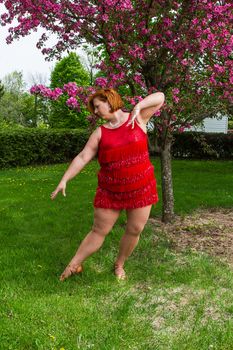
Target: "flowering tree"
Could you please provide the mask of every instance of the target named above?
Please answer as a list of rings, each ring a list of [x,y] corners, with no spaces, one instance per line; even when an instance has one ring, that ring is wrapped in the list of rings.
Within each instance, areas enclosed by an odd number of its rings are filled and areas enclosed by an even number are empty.
[[[89,0],[68,1],[64,0],[28,0],[18,1],[0,0],[6,7],[6,13],[1,16],[2,25],[11,24],[16,18],[19,23],[9,29],[10,34],[7,39],[8,43],[35,30],[39,26],[43,27],[45,31],[37,45],[48,58],[59,57],[64,50],[73,49],[85,42],[97,46],[103,53],[103,60],[98,64],[98,68],[105,72],[106,78],[100,78],[96,81],[96,85],[118,87],[127,84],[132,96],[143,96],[156,91],[161,91],[165,94],[166,102],[162,109],[154,118],[154,122],[158,137],[161,154],[163,205],[163,221],[170,221],[174,215],[173,194],[170,153],[172,142],[172,132],[181,131],[207,117],[213,116],[220,110],[226,110],[233,102],[233,32],[232,28],[233,18],[233,5],[232,0],[205,0],[201,1],[193,0],[179,0],[175,1],[163,0]],[[57,44],[51,48],[44,47],[49,32],[56,33],[58,37]],[[73,106],[78,105],[76,97],[84,94],[80,89],[75,96],[71,96],[68,103]]]

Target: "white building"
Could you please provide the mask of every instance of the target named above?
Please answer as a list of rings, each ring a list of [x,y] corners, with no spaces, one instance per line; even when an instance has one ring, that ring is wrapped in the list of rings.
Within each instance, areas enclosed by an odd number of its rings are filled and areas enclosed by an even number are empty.
[[[203,125],[194,126],[189,129],[186,130],[189,131],[196,131],[214,133],[222,133],[227,134],[228,130],[228,117],[226,116],[221,116],[220,112],[217,117],[213,118],[205,118],[203,121]]]

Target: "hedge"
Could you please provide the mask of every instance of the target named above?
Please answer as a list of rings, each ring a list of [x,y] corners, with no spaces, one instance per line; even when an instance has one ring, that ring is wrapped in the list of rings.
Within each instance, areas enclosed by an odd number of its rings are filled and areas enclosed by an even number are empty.
[[[184,132],[183,134],[174,134],[174,142],[172,148],[172,154],[173,158],[201,159],[215,159],[228,160],[233,159],[233,134],[214,133],[192,132]]]
[[[76,156],[84,147],[88,139],[88,134],[86,130],[72,129],[52,129],[48,130],[38,129],[25,129],[19,130],[0,131],[0,168],[20,166],[61,163],[68,162]],[[233,159],[233,134],[202,133],[198,132],[187,132],[180,134],[175,134],[172,149],[172,154],[173,158],[197,159]]]
[[[82,150],[87,141],[88,136],[86,131],[75,129],[56,129],[47,130],[41,129],[25,129],[19,130],[13,130],[7,131],[5,130],[0,132],[0,168],[31,165],[40,164],[46,164],[61,163],[69,161]]]

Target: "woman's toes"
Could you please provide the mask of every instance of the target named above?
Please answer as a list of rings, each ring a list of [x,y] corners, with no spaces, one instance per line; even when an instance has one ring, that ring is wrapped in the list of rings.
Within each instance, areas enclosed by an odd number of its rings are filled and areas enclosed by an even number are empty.
[[[124,272],[123,266],[115,265],[114,270],[115,276],[118,278],[116,279],[123,280],[126,278],[125,270]]]
[[[82,265],[79,265],[75,267],[71,267],[70,265],[66,267],[66,268],[60,277],[60,281],[63,281],[69,277],[74,274],[78,274],[82,272],[83,270],[83,269]]]
[[[71,268],[72,267],[68,266],[61,275],[60,278],[61,281],[63,281],[69,277],[73,273]]]

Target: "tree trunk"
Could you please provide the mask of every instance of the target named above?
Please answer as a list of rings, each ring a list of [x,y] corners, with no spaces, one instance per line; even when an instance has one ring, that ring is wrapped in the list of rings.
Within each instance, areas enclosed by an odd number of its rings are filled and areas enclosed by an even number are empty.
[[[167,223],[171,222],[174,218],[174,202],[173,187],[172,178],[171,155],[171,149],[172,139],[171,137],[167,137],[163,145],[160,150],[161,169],[162,189],[162,203],[163,201],[162,210],[162,221],[166,223]]]

